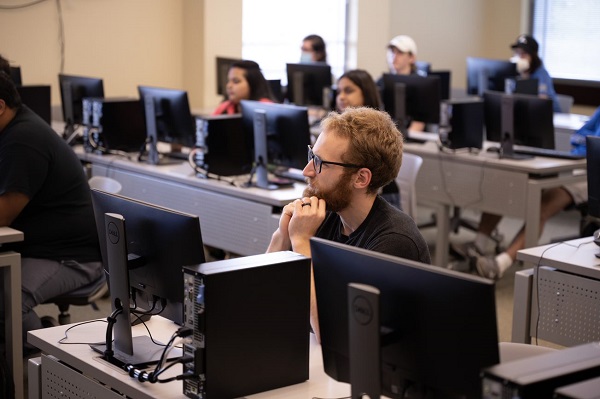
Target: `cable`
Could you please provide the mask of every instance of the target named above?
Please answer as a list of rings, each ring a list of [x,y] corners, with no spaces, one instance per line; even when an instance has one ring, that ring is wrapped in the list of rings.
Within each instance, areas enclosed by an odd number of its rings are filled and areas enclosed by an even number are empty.
[[[0,5],[0,9],[9,10],[20,9],[30,7],[44,2],[49,0],[35,0],[28,3],[17,5]]]
[[[537,309],[536,326],[535,345],[538,345],[538,339],[539,325],[541,316],[541,312],[539,286],[539,270],[542,261],[546,252],[560,245],[565,245],[573,247],[578,250],[581,246],[593,243],[593,240],[581,243],[578,245],[574,245],[567,242],[562,241],[550,246],[543,251],[539,258],[534,270],[536,278],[536,295]]]
[[[72,329],[79,326],[92,323],[100,322],[107,323],[107,320],[89,320],[91,321],[86,321],[75,324],[66,329],[64,333],[64,337],[59,340],[57,344],[68,345],[102,345],[107,343],[105,342],[95,342],[91,343],[87,342],[64,342],[68,337],[68,332]]]
[[[196,148],[189,152],[188,162],[194,171],[196,173],[207,179],[213,179],[219,181],[223,181],[231,185],[236,187],[240,187],[234,179],[227,178],[216,174],[211,173],[197,165],[195,161],[195,157],[197,152],[201,150],[200,148]]]

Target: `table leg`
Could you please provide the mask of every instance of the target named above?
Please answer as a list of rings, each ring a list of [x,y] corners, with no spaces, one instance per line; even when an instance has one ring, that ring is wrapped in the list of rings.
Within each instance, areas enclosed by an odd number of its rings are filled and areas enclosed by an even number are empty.
[[[0,266],[2,269],[4,279],[5,323],[6,348],[7,360],[12,370],[15,387],[15,398],[23,398],[23,361],[22,350],[23,346],[22,337],[22,323],[21,276],[21,269],[20,254],[13,252],[0,253]]]

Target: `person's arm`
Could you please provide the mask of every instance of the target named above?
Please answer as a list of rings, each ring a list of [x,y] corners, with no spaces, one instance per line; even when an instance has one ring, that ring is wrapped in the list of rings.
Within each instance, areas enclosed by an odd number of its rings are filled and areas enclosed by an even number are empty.
[[[279,226],[277,230],[273,233],[270,243],[266,252],[268,253],[271,252],[290,250],[292,247],[289,235],[288,228],[295,207],[293,202],[284,207],[281,214],[279,222]]]
[[[8,192],[0,196],[0,226],[10,226],[12,223],[22,211],[29,201],[29,197],[23,193],[15,192]]]
[[[294,212],[289,224],[289,236],[293,251],[301,254],[311,259],[310,238],[313,237],[324,220],[326,215],[326,204],[324,200],[314,197],[297,200],[293,203],[294,207]],[[318,321],[318,314],[314,279],[314,275],[311,264],[310,308],[310,323],[315,334],[318,342],[320,342],[320,333]]]

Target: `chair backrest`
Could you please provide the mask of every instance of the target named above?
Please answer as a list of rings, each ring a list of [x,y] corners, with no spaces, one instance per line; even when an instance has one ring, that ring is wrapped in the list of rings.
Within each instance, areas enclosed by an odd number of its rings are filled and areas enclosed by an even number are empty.
[[[88,181],[90,188],[94,189],[98,189],[112,194],[117,194],[122,190],[122,185],[116,180],[108,177],[100,176],[92,176]]]
[[[417,212],[416,190],[415,185],[418,173],[423,161],[423,160],[420,156],[404,152],[403,157],[402,165],[398,174],[395,180],[400,192],[401,204],[403,211],[416,220]]]
[[[562,114],[563,113],[571,113],[571,109],[573,105],[574,101],[574,97],[568,95],[558,94],[557,95],[557,100],[560,106]]]

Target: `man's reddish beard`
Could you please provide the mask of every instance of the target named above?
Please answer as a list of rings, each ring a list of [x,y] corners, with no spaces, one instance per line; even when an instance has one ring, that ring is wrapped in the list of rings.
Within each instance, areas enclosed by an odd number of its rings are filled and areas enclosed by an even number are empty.
[[[336,185],[330,189],[321,189],[314,186],[312,182],[315,179],[309,178],[306,179],[308,185],[305,189],[303,195],[306,197],[316,196],[317,198],[325,200],[326,204],[326,209],[333,212],[338,212],[347,208],[351,201],[352,187],[350,183],[354,172],[347,172],[341,175]]]

